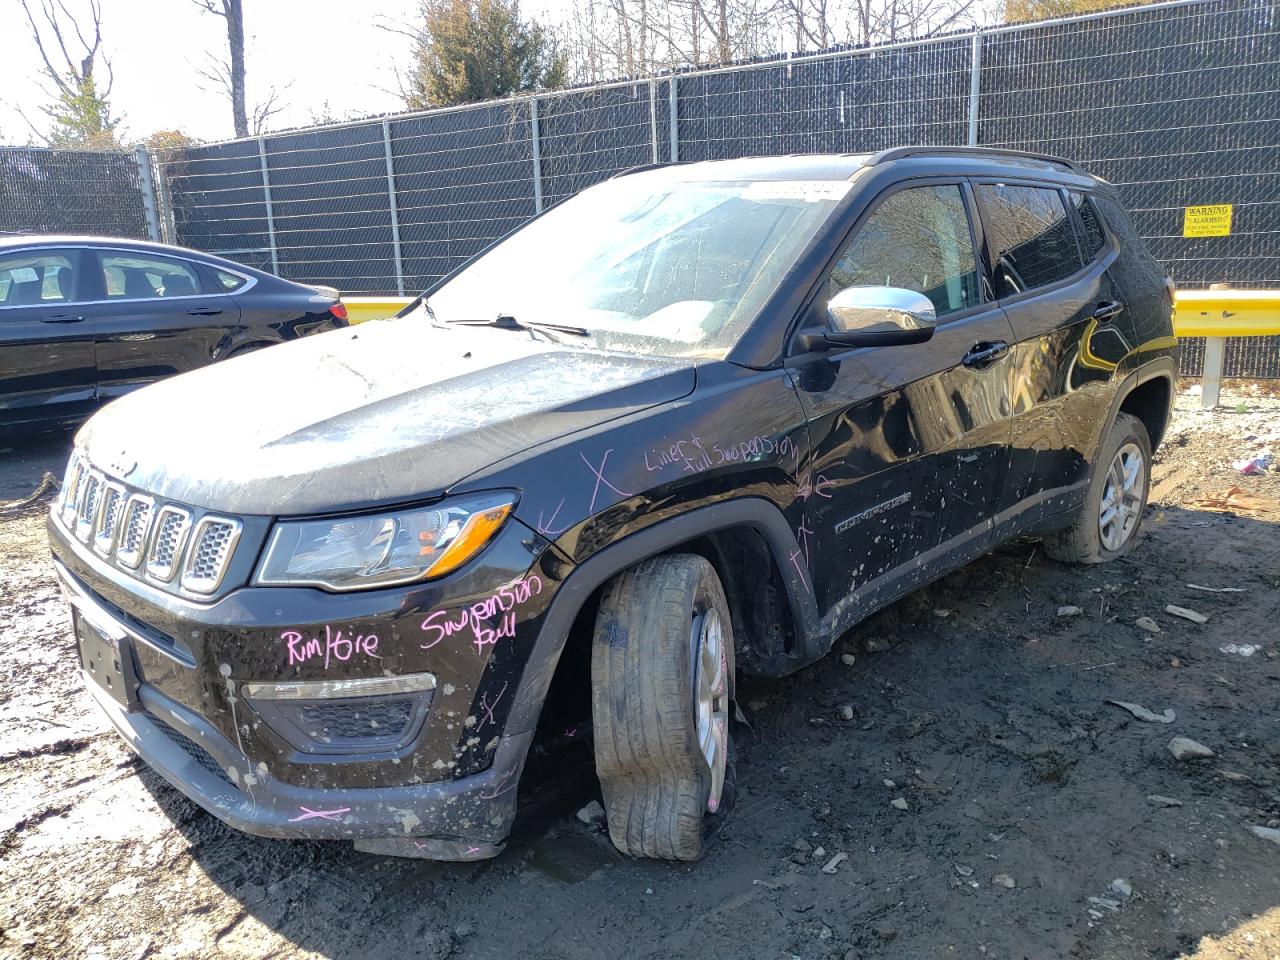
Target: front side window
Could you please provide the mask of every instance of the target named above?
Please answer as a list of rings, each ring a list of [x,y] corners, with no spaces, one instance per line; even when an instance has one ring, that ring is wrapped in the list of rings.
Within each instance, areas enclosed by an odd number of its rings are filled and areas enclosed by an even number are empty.
[[[1076,272],[1082,265],[1071,222],[1058,189],[1002,184],[981,184],[978,188],[992,251],[996,298],[1007,297],[1053,283]]]
[[[978,303],[981,299],[970,227],[959,185],[949,184],[911,188],[894,193],[878,205],[841,255],[828,280],[827,298],[850,286],[886,286],[908,289],[926,295],[933,303],[938,318]]]
[[[477,259],[430,296],[429,307],[439,324],[460,321],[488,322],[503,314],[520,322],[571,325],[587,329],[591,346],[601,349],[671,356],[723,357],[753,321],[853,184],[846,180],[792,181],[690,181],[676,168],[630,174],[590,188],[560,204]]]
[[[126,253],[113,253],[105,252],[100,255],[107,299],[149,299],[196,295],[200,293],[199,280],[193,268],[177,260]]]
[[[27,306],[69,302],[75,297],[75,254],[65,251],[19,253],[0,256],[0,306]]]

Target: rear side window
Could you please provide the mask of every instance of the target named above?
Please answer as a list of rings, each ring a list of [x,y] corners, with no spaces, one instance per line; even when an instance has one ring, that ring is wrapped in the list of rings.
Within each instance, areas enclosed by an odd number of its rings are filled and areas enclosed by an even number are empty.
[[[851,286],[886,286],[902,288],[925,294],[933,303],[938,318],[981,302],[969,221],[959,187],[950,184],[910,188],[893,194],[877,206],[839,258],[828,281],[828,298]]]
[[[67,251],[48,251],[19,253],[0,257],[0,306],[27,306],[68,302],[75,297],[75,254]]]
[[[220,290],[224,292],[232,292],[244,286],[247,282],[245,277],[223,270],[215,268],[213,271],[218,283]]]
[[[1091,201],[1083,194],[1072,192],[1070,196],[1082,231],[1081,239],[1084,249],[1085,260],[1091,261],[1097,257],[1106,246],[1106,237],[1096,211]]]
[[[983,184],[978,186],[992,251],[997,298],[1007,297],[1053,283],[1079,270],[1082,265],[1072,225],[1057,189],[1001,184]]]
[[[105,252],[100,255],[107,299],[148,299],[198,295],[201,291],[199,279],[193,267],[178,260],[151,256]]]

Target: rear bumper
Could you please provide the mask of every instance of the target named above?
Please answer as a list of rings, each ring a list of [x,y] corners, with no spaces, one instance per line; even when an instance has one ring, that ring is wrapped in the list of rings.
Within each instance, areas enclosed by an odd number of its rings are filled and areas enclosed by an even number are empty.
[[[261,762],[254,770],[237,747],[201,717],[143,683],[138,690],[142,711],[128,712],[85,677],[87,691],[131,748],[157,773],[195,803],[238,830],[261,836],[283,838],[403,841],[406,853],[445,859],[479,859],[498,854],[514,818],[516,789],[531,733],[501,738],[490,770],[454,781],[405,786],[361,789],[306,789],[275,780]]]

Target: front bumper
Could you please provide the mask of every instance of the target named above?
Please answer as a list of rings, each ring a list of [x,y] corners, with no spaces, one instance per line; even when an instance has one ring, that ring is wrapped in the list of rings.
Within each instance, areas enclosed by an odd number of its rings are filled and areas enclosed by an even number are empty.
[[[201,717],[143,683],[138,690],[143,711],[129,712],[103,693],[93,680],[85,678],[86,689],[127,743],[152,769],[196,804],[238,830],[265,837],[383,841],[362,846],[373,851],[442,859],[481,859],[499,854],[515,814],[517,786],[532,732],[501,738],[489,770],[451,782],[361,789],[301,788],[276,780],[262,762],[253,770],[237,747]]]
[[[514,818],[517,787],[533,723],[507,721],[529,652],[540,633],[545,603],[553,592],[552,577],[539,563],[546,543],[529,529],[510,523],[478,563],[442,581],[345,596],[294,588],[240,588],[203,605],[167,595],[122,573],[69,540],[58,522],[49,523],[56,570],[68,601],[99,634],[114,638],[133,688],[126,707],[86,674],[86,686],[123,738],[162,777],[199,805],[237,829],[262,836],[354,840],[364,850],[437,859],[474,859],[497,854]],[[346,688],[407,676],[432,678],[432,686],[397,742],[350,739],[339,749],[292,736],[280,721],[283,712],[255,698],[255,688],[280,684],[310,690],[332,684]],[[465,630],[441,640],[443,624],[512,582],[536,578],[535,567],[546,577],[547,590],[514,607],[491,602],[469,622],[507,606],[509,629],[495,630],[482,646]],[[293,635],[326,635],[330,624],[335,637],[378,634],[378,647],[341,647],[330,663],[327,653],[294,658]],[[353,703],[335,698],[324,706]]]

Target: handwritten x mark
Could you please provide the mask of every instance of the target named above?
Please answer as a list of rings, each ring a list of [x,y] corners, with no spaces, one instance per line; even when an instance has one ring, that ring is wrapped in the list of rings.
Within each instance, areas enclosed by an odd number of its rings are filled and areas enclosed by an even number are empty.
[[[297,822],[317,818],[335,821],[340,820],[338,815],[350,812],[351,808],[341,808],[330,810],[322,810],[320,811],[312,810],[304,806],[300,806],[300,810],[304,812],[299,816],[294,818],[290,818],[288,822]]]
[[[581,458],[591,471],[596,479],[589,507],[587,513],[594,513],[600,486],[602,483],[621,496],[626,497],[634,495],[616,487],[603,476],[608,457],[613,451],[612,447],[604,453],[598,468],[593,466],[584,454],[580,453]]]
[[[483,727],[486,723],[495,722],[494,711],[499,702],[509,686],[509,681],[507,681],[496,695],[492,704],[488,703],[487,694],[482,695],[480,702],[480,709],[485,713],[475,728],[478,730]]]

